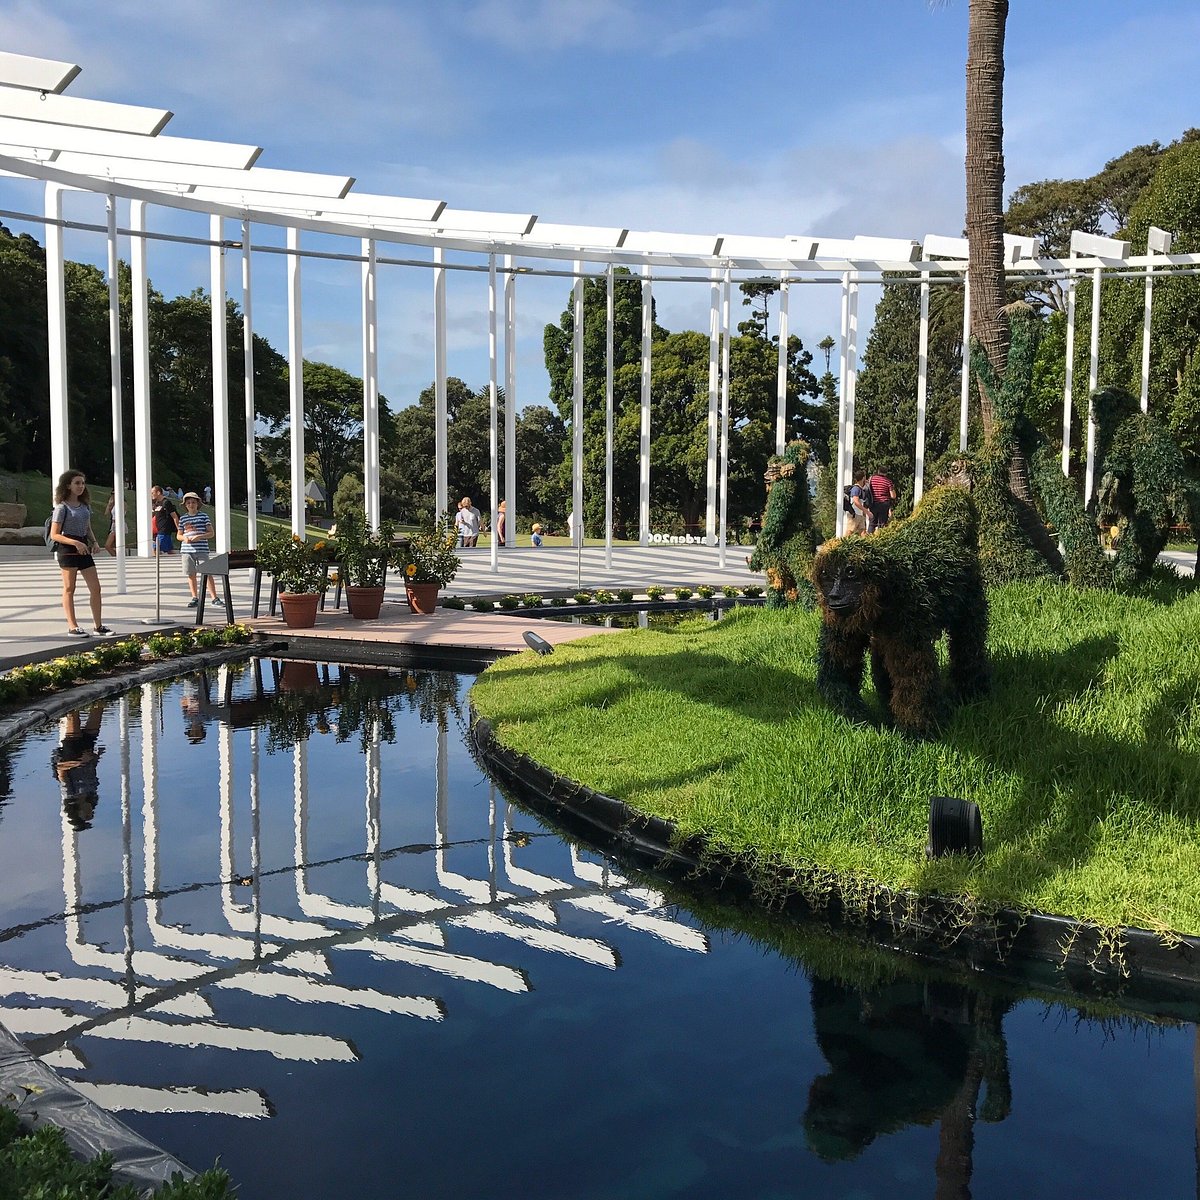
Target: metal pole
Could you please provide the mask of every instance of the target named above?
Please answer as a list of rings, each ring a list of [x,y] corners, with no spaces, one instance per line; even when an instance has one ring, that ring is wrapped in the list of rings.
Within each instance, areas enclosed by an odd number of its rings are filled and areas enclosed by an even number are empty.
[[[724,272],[722,302],[722,334],[723,338],[722,367],[721,461],[718,540],[719,554],[719,566],[724,570],[726,563],[729,452],[730,363],[731,279],[730,271],[727,267]]]
[[[1100,321],[1100,297],[1102,270],[1098,265],[1093,271],[1092,305],[1089,352],[1088,426],[1087,433],[1084,499],[1085,505],[1089,503],[1093,494],[1095,466],[1095,444],[1097,431],[1094,408],[1094,396],[1098,386],[1099,343]]]
[[[606,274],[606,324],[605,449],[605,567],[611,571],[613,543],[612,528],[613,524],[614,384],[615,296],[614,267],[610,262]]]
[[[835,529],[838,537],[845,533],[845,514],[841,501],[841,491],[844,486],[843,481],[847,469],[846,458],[846,403],[847,381],[847,353],[849,330],[849,306],[850,276],[848,272],[842,275],[842,289],[840,319],[838,440],[836,463],[836,489],[837,496]]]
[[[214,498],[216,522],[216,552],[227,553],[231,547],[228,375],[225,252],[223,244],[223,217],[213,214],[210,218],[211,247],[210,252],[213,427]]]
[[[573,522],[572,537],[581,551],[583,539],[583,410],[584,290],[583,261],[575,260],[575,278],[573,296],[573,392],[572,415],[572,504]]]
[[[116,197],[110,194],[106,199],[108,226],[107,248],[108,254],[109,338],[112,423],[114,520],[116,532],[117,570],[117,594],[127,594],[125,558],[125,527],[123,420],[123,406],[120,343],[120,316],[116,206]]]
[[[1148,262],[1145,269],[1145,286],[1143,336],[1141,370],[1140,408],[1143,413],[1148,412],[1148,401],[1153,292],[1153,265]],[[1147,255],[1152,256],[1154,252],[1152,248],[1147,246]]]
[[[135,439],[136,545],[140,552],[152,520],[152,508],[149,493],[152,484],[149,361],[149,337],[147,243],[143,234],[146,226],[146,203],[134,199],[130,204],[131,243],[130,248],[132,293],[131,298],[133,361],[134,434]],[[145,552],[154,553],[152,543]]]
[[[291,474],[291,523],[293,535],[304,538],[306,525],[304,399],[303,390],[302,310],[301,261],[299,253],[299,228],[289,225],[286,235],[287,245],[292,252],[287,259],[288,300],[290,432],[291,444],[290,468]]]
[[[1063,439],[1061,465],[1064,475],[1069,475],[1070,461],[1070,444],[1073,407],[1074,336],[1075,330],[1076,290],[1075,274],[1073,270],[1068,274],[1067,285],[1067,303],[1065,345],[1063,424]]]
[[[717,465],[720,377],[720,357],[721,335],[720,306],[721,289],[719,272],[713,268],[710,279],[710,331],[709,354],[706,483],[706,544],[715,547],[717,540]]]
[[[371,529],[377,530],[381,519],[380,502],[379,459],[380,449],[378,368],[377,271],[375,239],[363,239],[362,295],[363,398],[364,402],[363,438],[364,502],[366,522]]]
[[[447,358],[446,307],[446,272],[443,266],[444,252],[440,247],[435,247],[433,253],[434,323],[435,407],[435,518],[446,514],[449,500],[448,465]]]
[[[789,286],[786,276],[786,271],[780,271],[779,335],[776,432],[776,454],[782,455],[785,447],[786,431],[787,382],[789,322]]]
[[[51,479],[55,480],[70,467],[68,390],[63,229],[61,225],[63,187],[48,182],[45,191],[45,214],[48,219],[45,229],[45,258],[47,297],[51,462]]]
[[[508,544],[514,548],[517,544],[517,463],[516,412],[517,400],[516,377],[517,341],[516,328],[516,275],[513,269],[513,256],[507,254],[503,260],[506,271],[504,294],[504,321],[505,331],[504,364],[505,417],[504,432],[504,490],[507,509],[506,527],[508,534]]]
[[[922,282],[920,290],[920,306],[915,455],[914,478],[914,504],[920,501],[923,491],[927,397],[929,306],[929,272],[922,272]]]
[[[242,221],[242,298],[243,320],[243,371],[246,471],[247,546],[252,549],[257,547],[257,510],[254,341],[252,314],[251,257],[251,222]]]
[[[653,317],[652,281],[650,267],[646,264],[643,268],[642,295],[642,329],[639,458],[640,466],[639,511],[640,543],[642,547],[649,546],[650,532],[650,478],[651,372]]]
[[[176,622],[161,617],[161,579],[160,570],[161,556],[158,551],[156,538],[152,535],[151,540],[151,552],[154,556],[155,566],[155,614],[153,618],[143,618],[141,623],[150,626],[172,625]]]
[[[489,405],[489,459],[491,512],[490,569],[492,574],[498,574],[499,522],[499,482],[498,403],[497,379],[498,375],[497,331],[497,283],[495,253],[489,255],[488,296]]]

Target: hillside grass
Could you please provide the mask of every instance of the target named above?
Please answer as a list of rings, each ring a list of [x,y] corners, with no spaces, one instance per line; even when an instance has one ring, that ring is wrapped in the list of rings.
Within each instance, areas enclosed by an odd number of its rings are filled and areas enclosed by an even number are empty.
[[[821,869],[852,890],[862,883],[944,893],[1078,917],[1098,923],[1200,934],[1200,592],[1162,584],[1139,598],[1030,582],[993,591],[989,640],[996,680],[989,697],[959,710],[938,741],[916,742],[887,728],[856,725],[828,710],[815,691],[816,614],[795,610],[739,610],[715,624],[701,617],[670,632],[630,631],[563,645],[543,659],[529,652],[500,661],[482,675],[471,693],[476,708],[494,722],[499,740],[559,772],[677,824],[682,835],[704,834],[714,847],[760,862]],[[953,856],[930,862],[925,857],[929,798],[960,795],[981,805],[986,854],[976,859]]]

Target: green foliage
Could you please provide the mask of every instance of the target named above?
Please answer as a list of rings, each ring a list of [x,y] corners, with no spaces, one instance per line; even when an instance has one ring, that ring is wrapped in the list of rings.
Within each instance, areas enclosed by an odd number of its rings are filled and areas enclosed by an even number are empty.
[[[348,586],[361,587],[381,587],[385,585],[388,569],[399,561],[401,555],[394,543],[394,524],[387,520],[382,521],[375,532],[368,528],[365,516],[361,508],[349,508],[339,516],[336,537],[332,543],[332,551],[339,565],[343,582]]]
[[[748,598],[757,598],[762,596],[763,592],[763,587],[756,585],[748,585],[741,589],[742,595]]]
[[[574,593],[573,598],[576,604],[587,604],[591,603],[592,599],[591,593],[585,590],[581,590]]]
[[[690,587],[682,586],[678,586],[673,589],[673,593],[677,599],[682,601],[690,599],[693,595],[693,591]]]
[[[812,525],[811,506],[807,468],[810,452],[809,444],[795,440],[786,447],[783,456],[771,456],[766,473],[768,496],[763,525],[749,563],[751,570],[764,572],[767,577],[769,607],[779,607],[798,602],[812,607],[812,592],[809,577],[816,540]]]
[[[465,609],[465,601],[461,598],[457,596],[451,596],[441,600],[441,607],[448,609],[461,610]]]
[[[299,594],[320,592],[327,586],[326,569],[331,555],[324,540],[309,541],[283,529],[269,528],[260,537],[257,552],[258,563],[263,570],[273,576],[281,592]]]
[[[594,594],[594,599],[597,604],[610,604],[614,602],[614,596],[612,592],[604,589],[598,589]]]
[[[658,585],[652,585],[646,588],[646,595],[650,601],[657,601],[661,599],[665,593],[665,589]]]
[[[516,610],[520,605],[520,598],[512,594],[508,594],[499,598],[498,603],[499,607],[504,610]]]
[[[715,589],[708,585],[697,586],[696,593],[700,598],[709,599],[713,597],[715,593]]]
[[[634,597],[633,589],[623,588],[617,590],[617,596],[618,600],[624,603],[628,603],[632,601]]]
[[[333,497],[333,513],[340,529],[343,518],[350,513],[362,513],[365,505],[365,491],[363,482],[355,472],[348,472],[341,477]]]
[[[430,529],[411,534],[406,547],[401,549],[396,560],[402,571],[407,582],[421,584],[435,583],[440,587],[445,587],[456,576],[462,560],[455,552],[457,533],[451,521],[443,515],[435,521]]]
[[[736,585],[724,584],[720,589],[723,596],[727,598],[732,598],[741,594],[741,590]]]
[[[1063,547],[1064,565],[1068,581],[1075,587],[1102,588],[1112,586],[1113,576],[1111,563],[1100,548],[1095,520],[1086,512],[1078,487],[1074,480],[1062,473],[1059,461],[1048,447],[1042,447],[1032,460],[1033,480],[1047,517]]]
[[[491,599],[480,597],[475,597],[470,602],[471,609],[481,612],[490,612],[494,610],[494,603]]]

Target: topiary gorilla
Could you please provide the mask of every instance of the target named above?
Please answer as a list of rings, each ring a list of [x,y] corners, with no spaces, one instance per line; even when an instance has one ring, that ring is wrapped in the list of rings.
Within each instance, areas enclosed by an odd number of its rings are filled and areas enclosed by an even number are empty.
[[[795,440],[786,445],[783,456],[771,456],[765,474],[768,496],[762,528],[749,564],[751,570],[765,572],[767,580],[767,607],[780,608],[798,602],[812,608],[812,594],[809,580],[816,540],[812,527],[811,506],[808,483],[808,466],[811,450],[807,441]]]
[[[868,719],[868,711],[860,693],[865,656],[869,648],[876,693],[900,730],[919,736],[931,736],[947,714],[948,698],[940,680],[935,645],[943,631],[948,635],[951,693],[961,700],[986,692],[991,677],[986,649],[987,601],[979,564],[977,509],[970,495],[963,489],[944,485],[928,492],[911,516],[869,536],[850,535],[826,544],[814,560],[812,577],[822,615],[817,657],[817,690],[832,707],[851,718]]]

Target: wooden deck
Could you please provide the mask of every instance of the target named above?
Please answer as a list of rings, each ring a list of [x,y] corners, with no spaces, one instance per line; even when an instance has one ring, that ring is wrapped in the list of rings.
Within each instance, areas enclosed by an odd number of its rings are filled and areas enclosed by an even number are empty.
[[[441,609],[430,615],[411,614],[405,602],[385,603],[379,620],[363,621],[351,618],[344,609],[319,612],[314,629],[290,630],[280,617],[262,617],[245,621],[261,637],[285,642],[289,653],[332,661],[418,661],[435,659],[465,665],[483,665],[503,655],[527,649],[522,633],[531,629],[553,646],[587,637],[617,632],[598,626],[571,624],[520,615],[519,609],[514,615]]]

